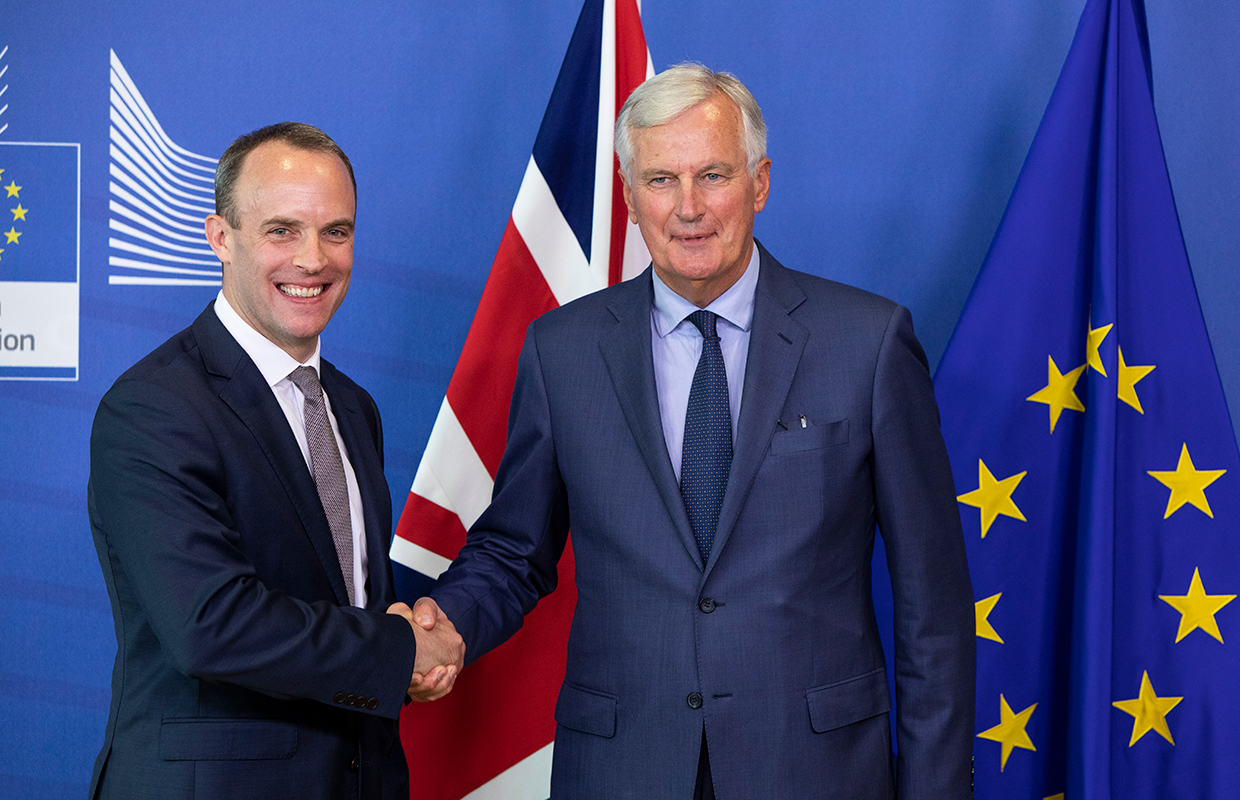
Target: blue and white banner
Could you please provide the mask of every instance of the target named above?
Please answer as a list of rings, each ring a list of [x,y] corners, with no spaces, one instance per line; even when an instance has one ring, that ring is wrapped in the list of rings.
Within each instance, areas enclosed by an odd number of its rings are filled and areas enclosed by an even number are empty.
[[[0,379],[77,379],[78,373],[80,149],[77,144],[0,141],[0,256]]]

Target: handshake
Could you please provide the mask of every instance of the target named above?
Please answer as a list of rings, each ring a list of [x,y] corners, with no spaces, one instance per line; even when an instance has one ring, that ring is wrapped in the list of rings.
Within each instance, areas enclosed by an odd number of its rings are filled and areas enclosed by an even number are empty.
[[[404,602],[398,602],[387,608],[387,613],[404,617],[412,627],[416,641],[416,658],[408,692],[409,698],[421,702],[433,701],[449,693],[463,665],[465,644],[452,623],[431,597],[422,597],[411,610]]]

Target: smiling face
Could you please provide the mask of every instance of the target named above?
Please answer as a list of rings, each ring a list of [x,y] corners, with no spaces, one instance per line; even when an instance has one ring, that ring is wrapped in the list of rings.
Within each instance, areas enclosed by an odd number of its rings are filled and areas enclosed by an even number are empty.
[[[313,354],[318,337],[345,297],[351,273],[355,208],[354,190],[345,165],[332,153],[300,149],[278,140],[261,144],[246,156],[234,189],[237,229],[216,213],[208,216],[205,225],[208,242],[223,265],[223,292],[230,305],[250,325],[301,363]]]
[[[624,196],[631,220],[639,226],[657,274],[672,290],[703,308],[734,284],[744,272],[752,253],[753,216],[763,208],[769,191],[770,160],[763,158],[752,177],[747,170],[741,112],[733,101],[719,92],[664,124],[632,130],[633,153],[631,179],[622,174]]]

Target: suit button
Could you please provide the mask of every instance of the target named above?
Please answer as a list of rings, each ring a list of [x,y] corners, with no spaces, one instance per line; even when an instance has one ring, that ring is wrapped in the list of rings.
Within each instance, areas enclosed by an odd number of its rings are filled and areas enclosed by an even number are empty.
[[[357,696],[351,693],[346,696],[344,702],[348,705],[352,706],[356,704]]]
[[[688,706],[692,709],[696,710],[701,708],[703,704],[703,699],[701,694],[697,692],[691,692],[687,697]]]
[[[366,708],[373,711],[377,709],[378,703],[377,698],[370,698],[366,704]]]
[[[349,772],[354,774],[358,772],[360,766],[358,757],[354,757],[349,764],[348,769]]]
[[[701,612],[708,614],[713,612],[717,606],[712,597],[705,597],[700,600],[698,606]]]
[[[356,708],[365,708],[368,700],[365,696],[358,695],[355,704]]]
[[[345,693],[341,692],[337,692],[333,698],[335,703],[340,704],[344,704],[346,699]]]

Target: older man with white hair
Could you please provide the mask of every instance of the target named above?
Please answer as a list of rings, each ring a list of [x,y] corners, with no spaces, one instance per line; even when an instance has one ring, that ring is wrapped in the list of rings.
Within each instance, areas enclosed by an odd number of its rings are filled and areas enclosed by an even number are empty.
[[[507,639],[538,600],[556,587],[556,567],[571,525],[579,593],[558,706],[551,793],[557,798],[969,798],[974,670],[972,597],[953,485],[926,362],[905,309],[882,297],[783,267],[753,237],[754,216],[766,205],[771,181],[763,115],[749,91],[733,76],[685,63],[644,82],[625,103],[616,126],[625,202],[652,255],[652,270],[551,312],[531,325],[520,360],[507,445],[490,507],[471,529],[466,546],[414,618],[446,613],[464,638],[471,661]],[[881,528],[894,590],[898,761],[892,759],[888,675],[872,604],[870,568],[876,525]]]

